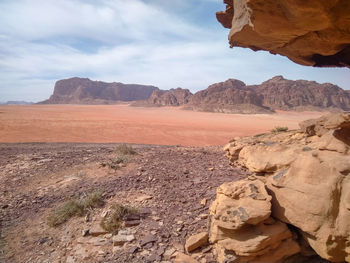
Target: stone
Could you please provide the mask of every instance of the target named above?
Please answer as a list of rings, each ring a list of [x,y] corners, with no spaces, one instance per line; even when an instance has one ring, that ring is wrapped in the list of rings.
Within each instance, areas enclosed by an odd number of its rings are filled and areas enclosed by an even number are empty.
[[[187,255],[182,253],[178,253],[175,258],[174,261],[174,263],[198,263],[198,261],[191,257]]]
[[[94,223],[92,227],[89,230],[89,234],[92,236],[96,236],[103,235],[108,233],[108,231],[104,230],[100,225],[100,224],[96,222],[97,223]]]
[[[217,188],[217,199],[210,205],[211,224],[213,225],[212,229],[218,227],[229,230],[236,230],[246,225],[255,225],[269,218],[271,213],[271,202],[270,204],[271,196],[266,191],[264,183],[259,180],[251,181],[247,179],[242,181],[225,183]],[[216,234],[211,233],[211,240],[212,242],[217,239]]]
[[[135,200],[137,202],[142,202],[152,199],[153,197],[149,195],[142,194],[138,196]]]
[[[187,252],[191,252],[196,249],[207,244],[208,244],[208,233],[206,232],[202,232],[191,236],[187,239],[185,244],[185,248]]]
[[[166,260],[171,258],[172,256],[176,251],[176,249],[171,247],[171,248],[166,249],[164,253],[163,252],[163,256]]]
[[[82,231],[82,236],[84,237],[88,235],[89,235],[89,229],[85,229],[83,230]]]
[[[158,240],[156,236],[154,235],[149,234],[145,236],[141,239],[140,244],[140,246],[144,246],[149,243],[153,243],[157,241]]]
[[[141,223],[140,220],[128,220],[130,221],[125,221],[124,224],[125,227],[131,227],[139,225]]]
[[[202,206],[206,206],[207,200],[206,198],[203,198],[200,203]]]
[[[113,245],[116,246],[121,246],[128,242],[131,242],[135,240],[135,239],[134,235],[123,235],[118,233],[117,235],[113,237]]]
[[[266,50],[273,54],[278,54],[287,57],[296,63],[303,65],[321,67],[327,66],[346,67],[350,67],[350,34],[346,31],[350,26],[350,22],[348,18],[350,11],[350,6],[347,1],[325,0],[293,1],[288,1],[278,0],[274,1],[254,0],[225,0],[226,7],[226,11],[217,13],[217,19],[221,22],[224,27],[230,28],[229,39],[231,47],[237,46],[251,49],[255,51],[260,50]]]

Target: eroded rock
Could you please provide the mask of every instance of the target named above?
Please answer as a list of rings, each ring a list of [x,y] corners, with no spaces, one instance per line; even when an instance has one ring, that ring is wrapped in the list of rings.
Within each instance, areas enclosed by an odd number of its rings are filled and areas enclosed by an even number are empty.
[[[349,1],[327,0],[292,1],[276,0],[224,0],[227,6],[226,11],[217,13],[217,18],[225,28],[230,28],[229,39],[230,45],[249,48],[255,51],[260,50],[266,50],[273,54],[279,54],[287,57],[298,64],[312,66],[325,66],[350,67],[350,36],[349,32],[350,24],[349,16],[350,12],[350,6]]]
[[[257,179],[251,178],[236,182],[226,183],[219,187],[217,191],[217,197],[210,208],[211,219],[210,230],[210,241],[215,244],[219,262],[277,262],[282,259],[292,255],[298,253],[300,249],[298,244],[292,238],[292,233],[285,224],[270,217],[271,211],[271,196],[267,193],[264,183]],[[288,244],[288,249],[286,249],[286,244]],[[269,261],[265,261],[268,257]]]
[[[202,232],[191,236],[187,239],[185,244],[185,248],[187,252],[190,252],[208,243],[208,233],[206,232]]]
[[[276,134],[268,134],[236,140],[225,147],[227,154],[235,164],[246,167],[251,171],[265,176],[264,180],[272,203],[271,215],[277,220],[294,226],[300,234],[315,251],[321,257],[333,262],[350,262],[350,179],[350,113],[338,113],[324,116],[318,119],[304,122],[301,125],[302,131],[283,132]],[[228,235],[220,233],[219,237],[224,237]],[[231,244],[231,248],[238,249]]]

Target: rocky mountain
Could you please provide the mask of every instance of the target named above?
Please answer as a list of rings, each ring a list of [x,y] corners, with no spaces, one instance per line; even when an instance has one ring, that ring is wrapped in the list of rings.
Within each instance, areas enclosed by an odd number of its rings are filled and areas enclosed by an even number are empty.
[[[152,107],[157,106],[155,107],[162,106],[181,106],[187,104],[193,95],[188,89],[176,88],[177,89],[163,90],[154,90],[148,100],[142,101],[138,101],[132,104],[132,106],[145,106]]]
[[[276,110],[291,110],[295,111],[310,110],[325,111],[350,110],[350,92],[346,91],[335,85],[328,83],[320,84],[314,81],[298,80],[294,81],[285,79],[281,76],[277,76],[259,85],[253,85],[247,86],[241,81],[233,79],[211,85],[205,90],[195,93],[185,108],[194,110],[214,112],[233,113],[270,113]]]
[[[178,106],[183,105],[188,103],[190,99],[193,95],[188,89],[176,88],[178,89],[162,90],[155,90],[150,97],[148,101],[153,104],[157,105],[166,106]]]
[[[259,94],[248,88],[242,81],[234,79],[230,79],[226,81],[214,84],[210,86],[206,89],[198,92],[194,94],[186,108],[188,109],[211,112],[234,113],[267,113],[271,112],[271,110],[263,106],[263,97]]]
[[[0,102],[0,105],[29,105],[34,104],[33,102],[21,101],[8,101],[6,102]]]
[[[277,76],[267,81],[266,81],[259,85],[255,85],[246,87],[263,96],[263,106],[273,109],[286,110],[334,110],[338,109],[345,110],[350,110],[350,93],[333,84],[327,83],[320,84],[314,81],[296,80],[296,81],[285,79],[281,76]]]
[[[53,94],[48,100],[41,102],[44,104],[112,104],[119,101],[127,101],[144,100],[149,98],[153,91],[158,89],[157,87],[145,85],[129,84],[125,84],[117,82],[109,83],[98,81],[93,81],[87,78],[76,78],[78,77],[56,81]]]
[[[350,91],[346,91],[335,85],[328,83],[320,84],[314,81],[296,80],[296,81],[285,79],[281,76],[277,76],[258,85],[247,85],[240,80],[232,79],[210,85],[207,89],[199,91],[193,94],[187,89],[180,88],[167,90],[161,90],[156,87],[143,85],[117,83],[119,82],[108,83],[97,81],[92,81],[86,78],[75,78],[60,80],[56,82],[53,95],[41,104],[112,104],[118,102],[129,101],[133,101],[132,106],[139,106],[153,107],[166,106],[182,106],[186,109],[190,110],[210,112],[235,113],[255,114],[256,113],[271,113],[275,110],[291,110],[295,111],[312,110],[323,110],[332,111],[341,110],[350,111]]]

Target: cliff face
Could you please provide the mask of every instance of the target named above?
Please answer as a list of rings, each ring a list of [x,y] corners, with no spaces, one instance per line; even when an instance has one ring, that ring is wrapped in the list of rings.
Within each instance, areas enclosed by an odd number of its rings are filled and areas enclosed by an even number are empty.
[[[345,91],[337,86],[329,83],[320,84],[313,81],[300,80],[294,81],[285,79],[280,75],[262,83],[261,85],[248,86],[257,93],[263,95],[263,106],[273,109],[288,110],[330,110],[335,109],[350,110],[350,93]]]
[[[295,81],[285,79],[281,76],[277,76],[259,85],[253,85],[247,86],[242,82],[238,80],[230,79],[224,82],[214,84],[210,86],[205,90],[195,93],[187,106],[193,110],[217,112],[232,113],[268,113],[277,110],[350,110],[350,92],[344,90],[335,85],[328,83],[320,84],[313,81],[299,80]]]
[[[159,89],[153,86],[149,86],[133,84],[126,84],[114,82],[115,83],[107,83],[99,81],[92,81],[86,78],[72,78],[70,79],[60,80],[56,82],[53,95],[47,100],[42,103],[49,104],[96,104],[103,103],[107,104],[119,101],[127,101],[144,100],[149,98],[153,91]]]
[[[180,106],[188,103],[193,94],[187,89],[177,88],[178,89],[164,90],[154,90],[147,102],[150,104],[157,106]]]
[[[188,106],[191,109],[201,111],[215,112],[232,113],[265,113],[272,112],[268,109],[263,107],[263,97],[252,90],[248,89],[245,84],[241,81],[234,79],[229,79],[229,80],[211,85],[206,90],[200,91],[194,94],[189,103]]]
[[[350,2],[346,0],[311,0],[307,1],[263,0],[223,0],[227,6],[226,11],[217,13],[217,19],[225,28],[230,28],[229,39],[231,47],[237,46],[242,47],[249,48],[255,51],[260,50],[266,50],[273,54],[279,54],[287,57],[298,64],[304,65],[321,67],[325,66],[346,67],[350,67]]]

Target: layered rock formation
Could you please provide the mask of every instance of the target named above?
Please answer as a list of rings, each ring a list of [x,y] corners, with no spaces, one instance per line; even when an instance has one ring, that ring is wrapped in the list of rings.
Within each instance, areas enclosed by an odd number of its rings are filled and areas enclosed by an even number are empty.
[[[285,79],[281,76],[277,76],[259,85],[246,86],[243,82],[233,79],[211,85],[206,90],[200,91],[194,94],[186,106],[190,109],[202,111],[232,113],[271,113],[275,110],[292,110],[296,111],[305,110],[326,110],[330,111],[337,110],[350,110],[350,98],[349,93],[337,86],[329,83],[320,84],[314,81],[298,80],[294,81]]]
[[[294,81],[285,79],[281,76],[277,76],[267,81],[266,81],[259,85],[249,86],[250,89],[254,90],[257,94],[261,94],[263,98],[263,106],[273,109],[288,110],[323,110],[325,109],[330,110],[334,109],[350,110],[350,97],[348,92],[335,85],[328,83],[321,84],[314,81],[298,80]]]
[[[187,104],[192,96],[193,95],[188,89],[176,88],[177,89],[163,90],[154,90],[148,100],[139,102],[133,103],[133,106],[179,106]]]
[[[92,81],[86,78],[71,78],[57,81],[55,85],[53,95],[47,100],[41,103],[48,104],[109,104],[121,101],[127,101],[144,100],[149,98],[153,91],[158,89],[157,87],[151,86],[132,84],[125,84],[117,82],[109,83],[98,81]]]
[[[211,112],[234,113],[271,113],[270,109],[263,107],[263,97],[252,90],[246,87],[245,83],[239,80],[233,79],[229,79],[229,80],[211,85],[206,90],[200,91],[194,94],[187,106],[188,109]]]
[[[232,262],[275,262],[298,252],[301,246],[294,242],[298,235],[298,243],[302,245],[306,241],[320,257],[333,262],[350,261],[350,113],[340,113],[301,123],[302,130],[261,135],[234,140],[225,147],[228,156],[233,164],[242,166],[255,174],[249,179],[240,182],[223,184],[218,190],[217,198],[211,207],[211,217],[210,240],[216,244],[220,263],[231,257],[235,257],[237,261],[227,261]],[[302,255],[308,255],[310,251],[302,249]],[[279,229],[269,232],[268,228],[274,228]],[[295,233],[294,237],[290,233],[290,228]],[[285,224],[293,227],[288,228]]]
[[[225,28],[230,28],[229,39],[231,47],[237,46],[242,47],[249,48],[255,51],[260,50],[266,50],[273,54],[279,54],[287,57],[298,64],[321,67],[325,66],[350,67],[350,21],[349,17],[350,11],[350,3],[345,0],[320,0],[298,1],[270,0],[224,0],[227,6],[226,11],[217,13],[217,18]]]

